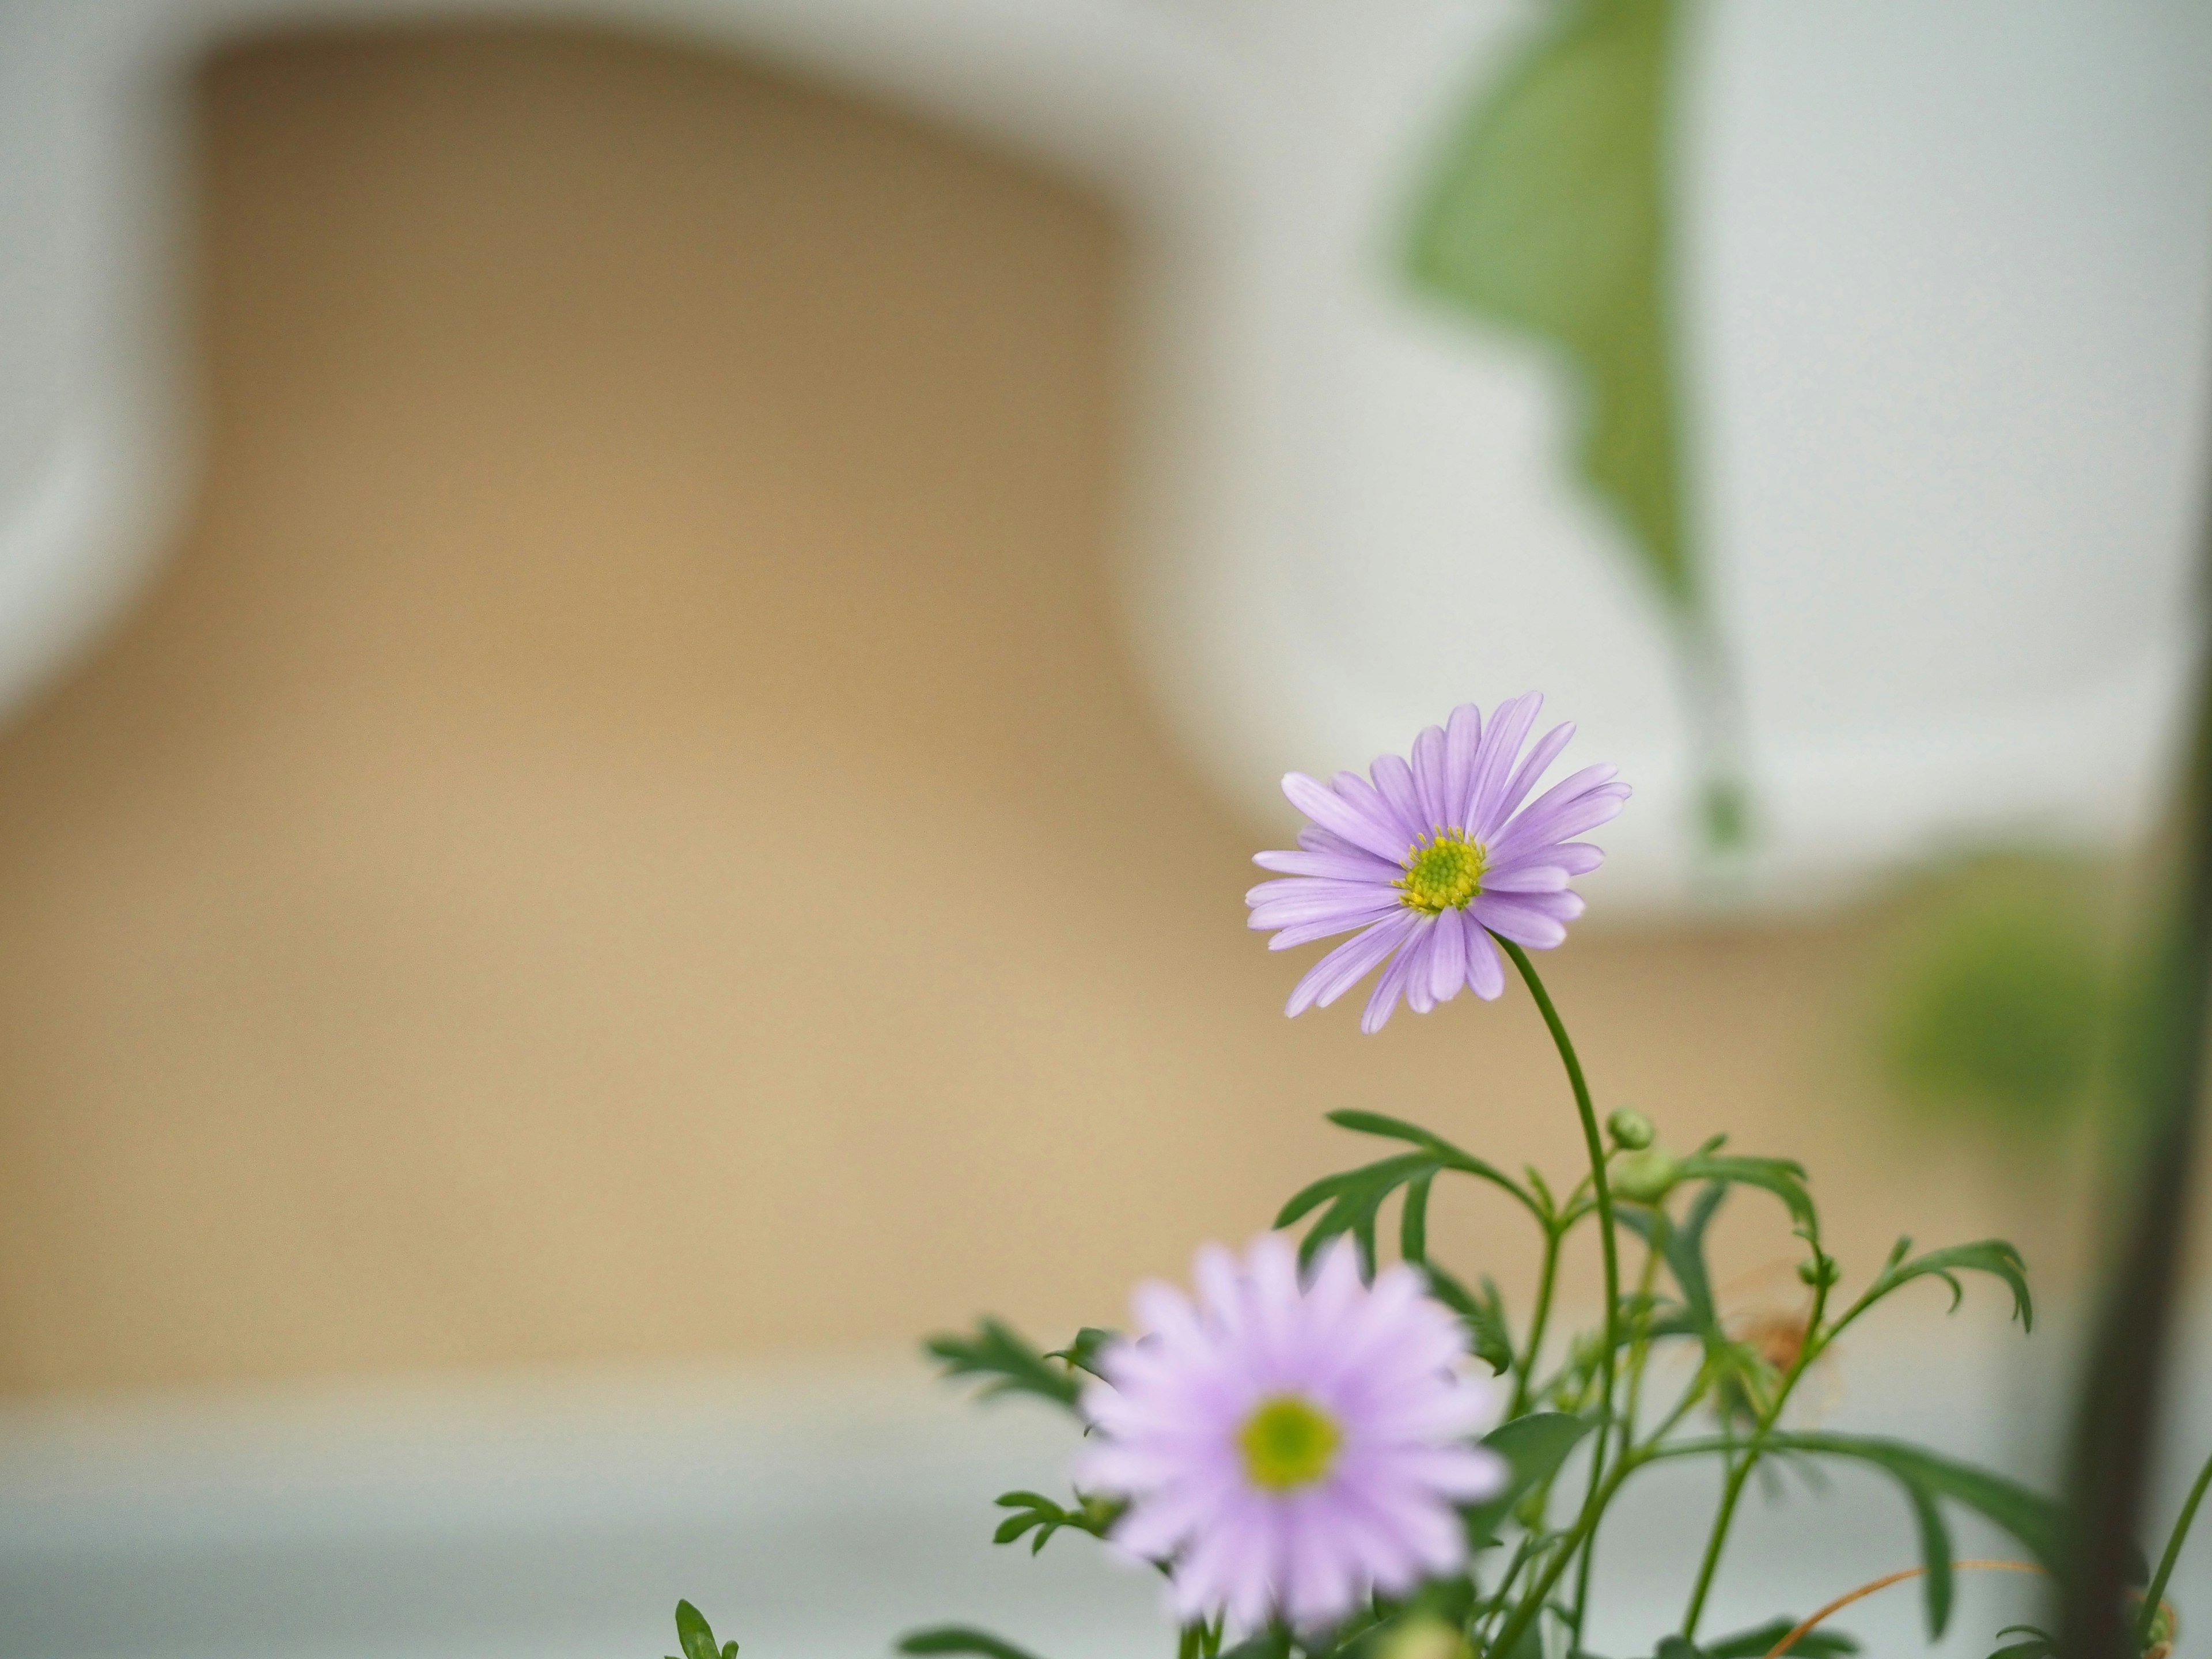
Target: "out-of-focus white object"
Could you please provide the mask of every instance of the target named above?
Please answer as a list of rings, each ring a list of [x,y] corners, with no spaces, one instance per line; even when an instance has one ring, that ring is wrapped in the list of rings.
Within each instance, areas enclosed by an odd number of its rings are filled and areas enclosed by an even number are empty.
[[[1361,765],[1458,702],[1540,687],[1640,788],[1608,837],[1607,907],[1675,908],[1695,890],[1692,760],[1661,620],[1602,514],[1565,481],[1571,393],[1544,355],[1417,301],[1395,276],[1391,247],[1414,168],[1469,85],[1498,69],[1546,9],[1467,0],[15,0],[0,10],[0,704],[18,703],[95,640],[149,573],[192,469],[175,247],[188,197],[181,93],[192,63],[224,39],[299,23],[495,17],[613,23],[746,55],[905,106],[1092,183],[1124,213],[1135,248],[1126,620],[1168,722],[1225,793],[1265,812],[1280,771]],[[1744,698],[1759,841],[1747,891],[1771,901],[1837,890],[1944,843],[2050,836],[2100,846],[2134,834],[2154,802],[2190,663],[2188,614],[2212,340],[2212,13],[2194,0],[1717,1],[1699,9],[1680,64],[1680,301],[1695,396],[1696,514]]]

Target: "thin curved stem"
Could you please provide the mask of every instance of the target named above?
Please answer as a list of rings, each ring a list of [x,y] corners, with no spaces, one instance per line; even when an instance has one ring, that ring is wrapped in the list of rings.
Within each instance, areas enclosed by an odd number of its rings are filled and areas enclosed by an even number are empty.
[[[2137,1627],[2138,1644],[2147,1645],[2155,1616],[2198,1508],[2212,1482],[2212,1458],[2209,1458],[2197,1476],[2173,1528],[2158,1567],[2146,1591]]]
[[[1613,1415],[1620,1312],[1620,1275],[1614,1213],[1606,1170],[1606,1156],[1591,1095],[1572,1041],[1524,948],[1500,936],[1497,940],[1520,973],[1544,1019],[1566,1072],[1583,1131],[1598,1219],[1604,1279],[1603,1345],[1601,1359],[1601,1415],[1593,1456],[1583,1520],[1593,1522],[1605,1474],[1607,1445]],[[1587,1542],[1587,1529],[1568,1553]]]
[[[1780,1659],[1802,1638],[1830,1617],[1844,1607],[1892,1585],[1923,1576],[1928,1570],[1923,1566],[1899,1571],[1875,1579],[1827,1604],[1790,1631],[1765,1656],[1765,1659]],[[2042,1573],[2047,1570],[2034,1564],[2011,1561],[1972,1559],[1951,1562],[1953,1570],[1984,1570]]]
[[[1534,1377],[1551,1310],[1562,1237],[1561,1228],[1547,1224],[1544,1257],[1526,1350],[1516,1376],[1511,1406],[1507,1414],[1508,1420],[1523,1414],[1529,1404]]]
[[[1720,1505],[1685,1616],[1681,1634],[1692,1640],[1723,1551],[1741,1494],[1799,1379],[1830,1340],[1820,1332],[1829,1288],[1826,1273],[1821,1272],[1816,1283],[1806,1334],[1795,1362],[1784,1376],[1771,1402],[1745,1443],[1741,1460],[1732,1460]],[[1809,1239],[1814,1264],[1825,1264],[1826,1259],[1815,1228]]]

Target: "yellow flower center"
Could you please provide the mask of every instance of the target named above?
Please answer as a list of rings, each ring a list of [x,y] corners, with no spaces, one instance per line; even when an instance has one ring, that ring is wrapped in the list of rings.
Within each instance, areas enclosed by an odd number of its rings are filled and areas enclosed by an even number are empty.
[[[1238,1436],[1248,1473],[1255,1485],[1273,1492],[1287,1492],[1317,1482],[1329,1473],[1342,1437],[1337,1425],[1308,1400],[1286,1394],[1263,1401],[1246,1420]]]
[[[1464,909],[1480,892],[1486,850],[1460,830],[1439,829],[1432,840],[1415,842],[1407,854],[1407,873],[1395,884],[1403,890],[1402,903],[1431,916],[1449,908]]]

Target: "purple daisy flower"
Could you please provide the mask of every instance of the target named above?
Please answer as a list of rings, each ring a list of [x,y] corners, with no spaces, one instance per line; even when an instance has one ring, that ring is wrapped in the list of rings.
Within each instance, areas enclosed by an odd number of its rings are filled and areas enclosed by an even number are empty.
[[[1298,850],[1261,852],[1254,861],[1289,878],[1262,882],[1247,893],[1250,927],[1276,932],[1269,948],[1284,950],[1358,928],[1304,976],[1288,1000],[1288,1015],[1330,1003],[1387,961],[1361,1021],[1364,1032],[1379,1031],[1402,996],[1418,1013],[1455,995],[1462,984],[1486,1000],[1500,995],[1505,979],[1492,933],[1533,950],[1557,946],[1584,905],[1567,883],[1602,863],[1601,849],[1572,838],[1614,817],[1631,792],[1608,764],[1583,769],[1522,806],[1534,784],[1574,734],[1571,723],[1557,726],[1521,755],[1542,699],[1534,692],[1498,706],[1486,729],[1476,705],[1462,705],[1414,740],[1411,763],[1393,754],[1376,759],[1367,778],[1340,772],[1329,786],[1296,772],[1284,778],[1284,793],[1312,822],[1298,835]]]
[[[1340,1242],[1302,1286],[1293,1246],[1280,1234],[1258,1238],[1242,1261],[1212,1245],[1197,1257],[1198,1304],[1162,1283],[1139,1286],[1133,1304],[1143,1338],[1112,1346],[1082,1402],[1096,1435],[1076,1467],[1079,1487],[1131,1500],[1111,1537],[1137,1556],[1171,1565],[1173,1607],[1185,1621],[1222,1614],[1247,1631],[1279,1614],[1307,1629],[1335,1624],[1375,1589],[1395,1595],[1464,1565],[1468,1540],[1454,1504],[1495,1495],[1507,1477],[1504,1459],[1470,1441],[1497,1419],[1501,1398],[1492,1382],[1465,1371],[1466,1332],[1408,1267],[1393,1266],[1364,1285],[1352,1246]]]

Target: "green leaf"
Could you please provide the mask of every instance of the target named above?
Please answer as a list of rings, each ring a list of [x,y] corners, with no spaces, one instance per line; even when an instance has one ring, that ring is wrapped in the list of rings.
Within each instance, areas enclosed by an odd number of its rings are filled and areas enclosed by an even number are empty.
[[[734,1656],[738,1646],[733,1641],[726,1649],[718,1648],[711,1626],[698,1609],[686,1600],[679,1600],[675,1611],[675,1622],[684,1659],[724,1659],[725,1651]]]
[[[1990,1659],[2054,1659],[2058,1650],[2057,1641],[2050,1633],[2033,1626],[2015,1625],[2001,1629],[1996,1634],[2000,1637],[2014,1633],[2026,1635],[2030,1639],[2000,1649],[1990,1656]]]
[[[1001,1546],[1013,1542],[1034,1528],[1036,1534],[1031,1544],[1031,1554],[1037,1553],[1058,1530],[1070,1528],[1103,1538],[1125,1506],[1110,1499],[1082,1499],[1075,1509],[1067,1509],[1043,1495],[1024,1490],[1003,1493],[994,1501],[999,1507],[1018,1511],[1002,1521],[994,1533],[994,1542]]]
[[[1477,317],[1558,347],[1583,381],[1587,404],[1577,459],[1581,475],[1618,517],[1661,597],[1684,612],[1698,599],[1682,515],[1675,373],[1669,339],[1664,167],[1667,85],[1674,9],[1670,0],[1594,0],[1563,9],[1564,20],[1494,86],[1483,88],[1443,149],[1417,205],[1407,265],[1417,285]]]
[[[1120,1333],[1107,1328],[1085,1326],[1079,1329],[1076,1338],[1067,1348],[1048,1352],[1043,1358],[1060,1360],[1096,1376],[1104,1378],[1104,1373],[1099,1369],[1098,1361],[1104,1350],[1120,1340]]]
[[[1940,1638],[1946,1629],[1953,1602],[1954,1583],[1951,1538],[1936,1497],[1919,1485],[1905,1481],[1905,1491],[1914,1514],[1925,1571],[1923,1581],[1926,1616],[1931,1640]]]
[[[1274,1222],[1278,1228],[1287,1226],[1324,1203],[1327,1206],[1308,1231],[1299,1248],[1300,1264],[1308,1266],[1334,1239],[1348,1235],[1358,1244],[1362,1266],[1371,1273],[1375,1262],[1375,1231],[1379,1208],[1401,1186],[1434,1174],[1439,1166],[1435,1155],[1424,1152],[1403,1154],[1314,1182],[1287,1203]]]
[[[1279,1626],[1273,1626],[1257,1633],[1222,1654],[1219,1659],[1289,1659],[1291,1649],[1288,1632]]]
[[[1516,1358],[1500,1291],[1493,1280],[1485,1275],[1480,1297],[1471,1291],[1449,1272],[1432,1263],[1422,1263],[1420,1269],[1427,1280],[1431,1295],[1457,1314],[1468,1328],[1471,1347],[1476,1357],[1491,1365],[1494,1374],[1502,1375],[1513,1367]]]
[[[972,1337],[944,1333],[929,1338],[924,1345],[927,1352],[939,1362],[947,1379],[971,1376],[990,1379],[980,1393],[986,1399],[1009,1394],[1030,1394],[1073,1411],[1080,1395],[1080,1384],[1068,1369],[1053,1363],[1003,1322],[986,1317]]]
[[[1690,1326],[1711,1346],[1725,1340],[1711,1287],[1705,1243],[1708,1226],[1728,1194],[1727,1184],[1716,1182],[1701,1189],[1683,1219],[1669,1227],[1662,1243],[1662,1255],[1682,1296]]]
[[[1541,1219],[1547,1209],[1530,1191],[1495,1166],[1419,1125],[1384,1115],[1349,1109],[1327,1113],[1327,1121],[1354,1132],[1405,1141],[1431,1155],[1439,1169],[1448,1169],[1474,1176],[1504,1190]]]
[[[1561,1413],[1534,1413],[1510,1420],[1488,1433],[1481,1443],[1506,1459],[1511,1472],[1506,1485],[1495,1497],[1462,1510],[1470,1547],[1480,1549],[1495,1541],[1499,1528],[1522,1498],[1555,1474],[1575,1447],[1594,1425],[1591,1419]]]
[[[2003,1240],[1988,1239],[1935,1250],[1907,1260],[1911,1240],[1901,1237],[1874,1284],[1860,1299],[1854,1315],[1916,1278],[1934,1277],[1942,1279],[1952,1291],[1951,1310],[1955,1311],[1963,1300],[1964,1290],[1955,1273],[1960,1270],[1986,1273],[2002,1280],[2013,1294],[2013,1316],[2022,1323],[2024,1331],[2032,1331],[2033,1313],[2023,1258],[2014,1247]]]
[[[1729,1182],[1761,1188],[1780,1199],[1798,1226],[1808,1229],[1817,1227],[1817,1213],[1805,1183],[1807,1176],[1802,1165],[1783,1158],[1724,1155],[1701,1151],[1680,1160],[1681,1179]]]
[[[1761,1659],[1798,1625],[1795,1618],[1779,1617],[1760,1626],[1707,1641],[1702,1645],[1707,1659]],[[1806,1633],[1790,1650],[1790,1659],[1838,1659],[1859,1651],[1861,1644],[1844,1632],[1821,1626]]]
[[[2057,1504],[2004,1477],[1910,1444],[1880,1438],[1829,1432],[1776,1432],[1764,1442],[1769,1449],[1853,1458],[1885,1470],[1904,1486],[1918,1515],[1922,1500],[1948,1499],[1975,1511],[2008,1532],[2044,1566],[2055,1570],[2059,1566],[2061,1517]],[[1923,1550],[1932,1544],[1923,1521]]]
[[[980,1656],[981,1659],[1034,1659],[1034,1656],[986,1632],[973,1627],[949,1626],[914,1632],[899,1639],[897,1651],[913,1655],[960,1655]]]

